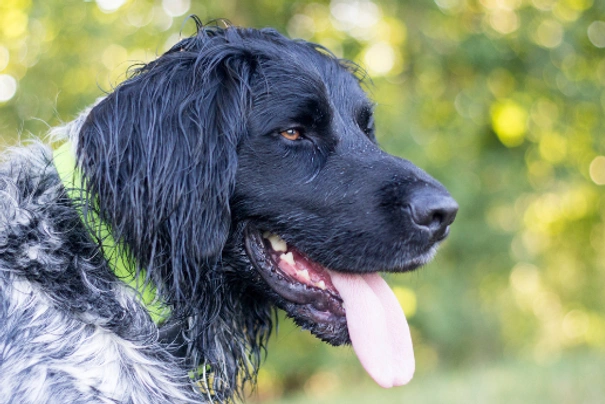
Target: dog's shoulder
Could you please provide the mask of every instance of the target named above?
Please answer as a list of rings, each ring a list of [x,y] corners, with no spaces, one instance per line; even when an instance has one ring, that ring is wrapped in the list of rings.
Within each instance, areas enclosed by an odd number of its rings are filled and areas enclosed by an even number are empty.
[[[157,340],[157,329],[144,310],[135,300],[135,294],[112,273],[99,251],[99,247],[86,228],[74,203],[68,196],[52,163],[52,151],[47,146],[37,143],[30,146],[11,149],[5,154],[0,168],[0,373],[4,381],[0,386],[0,396],[11,402],[35,403],[38,398],[52,398],[58,402],[90,403],[101,402],[173,402],[192,402],[194,397],[187,373]],[[136,371],[130,368],[144,362],[145,367]]]

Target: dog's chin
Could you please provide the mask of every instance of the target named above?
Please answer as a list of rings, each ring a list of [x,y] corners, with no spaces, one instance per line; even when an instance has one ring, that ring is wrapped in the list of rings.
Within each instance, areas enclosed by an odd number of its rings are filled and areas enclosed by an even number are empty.
[[[311,259],[301,251],[288,244],[276,234],[246,226],[244,236],[246,252],[253,266],[264,281],[267,288],[264,292],[271,297],[275,305],[284,310],[301,327],[308,330],[322,340],[336,346],[350,343],[343,300],[331,279],[330,270]],[[433,257],[436,248],[432,247],[426,253],[411,260],[407,260],[386,271],[390,272],[401,272],[410,271],[423,265]]]

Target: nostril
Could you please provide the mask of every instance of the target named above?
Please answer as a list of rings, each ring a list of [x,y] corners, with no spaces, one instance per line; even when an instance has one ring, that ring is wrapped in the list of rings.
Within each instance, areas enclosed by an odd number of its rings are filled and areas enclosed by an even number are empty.
[[[444,213],[440,210],[433,210],[424,206],[417,206],[411,205],[410,207],[412,215],[412,220],[418,225],[427,227],[432,228],[439,228],[444,221]]]
[[[440,211],[438,211],[433,214],[431,222],[430,221],[429,227],[431,227],[440,226],[444,221],[444,214]]]
[[[433,238],[442,238],[446,236],[449,230],[449,226],[454,220],[458,210],[458,206],[454,199],[446,194],[424,192],[415,196],[409,205],[412,220],[416,225],[421,226],[429,230]]]

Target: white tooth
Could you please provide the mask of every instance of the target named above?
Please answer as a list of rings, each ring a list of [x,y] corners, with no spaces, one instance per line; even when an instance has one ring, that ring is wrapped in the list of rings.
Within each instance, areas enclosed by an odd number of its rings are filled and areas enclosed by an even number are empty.
[[[295,264],[295,263],[292,252],[287,252],[289,253],[281,254],[280,259],[283,260],[292,266],[296,265]]]
[[[317,284],[318,287],[323,290],[326,290],[326,286],[324,281],[322,280],[320,280]]]
[[[288,248],[286,243],[282,238],[275,234],[271,234],[267,239],[268,239],[270,243],[273,250],[279,252],[286,252]]]
[[[310,277],[308,271],[308,270],[304,269],[306,270],[298,271],[298,273],[299,277],[306,281],[310,281]]]

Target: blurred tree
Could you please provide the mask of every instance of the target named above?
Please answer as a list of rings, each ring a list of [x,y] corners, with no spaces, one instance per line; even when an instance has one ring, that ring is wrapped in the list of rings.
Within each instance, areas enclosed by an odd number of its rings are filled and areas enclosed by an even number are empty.
[[[18,137],[42,136],[49,128],[71,118],[122,79],[132,63],[151,60],[193,29],[185,16],[195,12],[203,21],[226,16],[236,25],[273,26],[291,36],[316,41],[364,66],[373,81],[366,86],[377,103],[379,140],[387,151],[409,158],[442,181],[458,199],[461,209],[451,235],[434,263],[416,273],[390,278],[413,326],[420,374],[441,366],[498,359],[511,353],[541,362],[555,359],[559,353],[574,348],[605,350],[605,222],[605,143],[603,114],[605,107],[605,2],[590,0],[442,0],[414,2],[391,0],[365,0],[345,1],[224,0],[220,2],[173,0],[1,0],[0,5],[0,130],[5,144],[14,143]],[[262,370],[259,391],[270,395],[304,387],[308,392],[335,387],[344,379],[359,380],[363,377],[349,350],[329,348],[284,322],[271,348],[269,364]]]

